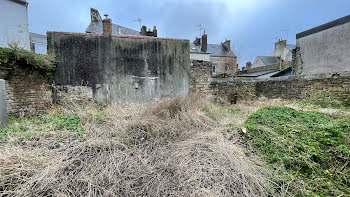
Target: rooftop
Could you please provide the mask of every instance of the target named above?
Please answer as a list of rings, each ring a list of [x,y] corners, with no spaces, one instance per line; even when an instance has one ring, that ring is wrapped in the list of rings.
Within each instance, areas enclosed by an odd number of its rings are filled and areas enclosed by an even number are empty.
[[[198,44],[198,46],[193,43],[191,43],[190,46],[190,52],[193,53],[210,53],[211,56],[218,57],[236,57],[236,56],[231,50],[229,51],[225,50],[221,44],[208,44],[207,47],[207,52],[202,52],[200,47]]]
[[[296,45],[291,44],[287,44],[286,47],[289,51],[291,51],[296,48]]]
[[[277,64],[281,61],[280,60],[278,57],[270,56],[257,56],[257,58],[261,60],[264,64],[265,65],[270,65]]]
[[[31,32],[29,32],[30,37],[31,41],[31,42],[36,43],[46,44],[47,42],[47,36],[45,35],[35,33]]]
[[[275,74],[279,72],[279,70],[277,69],[270,69],[272,70],[260,71],[252,73],[249,73],[238,75],[238,77],[259,77],[265,75],[269,75],[266,77],[270,77],[270,76]]]
[[[300,33],[296,35],[297,40],[298,39],[301,38],[317,33],[328,29],[331,28],[348,23],[350,22],[350,15],[344,17],[330,22],[313,28]]]
[[[27,5],[28,5],[28,2],[25,0],[9,0],[20,4]]]
[[[116,24],[112,23],[112,34],[119,35],[128,35],[137,36],[141,36],[140,32],[124,27]],[[102,21],[97,21],[99,22],[91,22],[86,30],[86,33],[90,33],[101,34],[103,33],[103,28]]]
[[[113,37],[128,38],[145,39],[153,39],[170,40],[175,40],[190,41],[186,39],[168,38],[153,37],[149,36],[141,36],[123,35],[116,35],[112,34],[111,36]],[[75,35],[93,36],[102,36],[102,34],[91,33],[87,33],[71,32],[52,31],[51,31],[47,31],[47,34],[54,34],[52,33],[58,34]]]
[[[90,9],[91,21],[87,29],[86,28],[86,33],[102,34],[103,32],[103,26],[102,19],[98,10],[93,8]],[[128,28],[112,23],[112,34],[117,35],[126,35],[137,36],[141,36],[140,32],[132,29]]]

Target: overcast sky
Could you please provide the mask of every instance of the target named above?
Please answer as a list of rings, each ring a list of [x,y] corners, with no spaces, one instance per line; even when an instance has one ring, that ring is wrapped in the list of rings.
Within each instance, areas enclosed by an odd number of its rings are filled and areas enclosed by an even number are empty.
[[[45,34],[47,30],[55,31],[84,32],[90,22],[90,7],[98,9],[101,15],[108,14],[114,23],[136,30],[140,30],[137,18],[142,18],[142,24],[150,27],[157,26],[159,37],[185,38],[191,41],[200,34],[198,25],[202,25],[208,35],[208,42],[212,44],[218,44],[226,39],[231,40],[232,46],[240,58],[240,62],[253,61],[257,55],[270,55],[276,41],[280,38],[287,39],[289,44],[295,44],[295,35],[300,32],[350,14],[350,0],[29,0],[29,15],[30,31],[37,33]]]

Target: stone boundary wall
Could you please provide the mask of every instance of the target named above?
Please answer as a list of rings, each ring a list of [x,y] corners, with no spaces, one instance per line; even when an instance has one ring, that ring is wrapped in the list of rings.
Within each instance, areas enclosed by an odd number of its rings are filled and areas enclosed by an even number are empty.
[[[93,99],[93,90],[91,87],[87,86],[81,86],[61,85],[56,85],[58,86],[54,86],[54,89],[53,102],[59,104],[71,103],[75,102],[79,102],[85,100]]]
[[[0,79],[0,128],[2,127],[6,127],[7,123],[7,110],[6,99],[5,84],[5,80]]]
[[[36,114],[43,111],[49,107],[52,103],[52,93],[51,82],[44,76],[36,71],[20,69],[13,72],[6,81],[6,95],[8,114],[11,115],[22,116],[27,115]]]
[[[225,99],[229,99],[228,97],[233,94],[237,95],[239,100],[246,99],[250,99],[263,96],[268,98],[299,99],[306,98],[317,94],[321,91],[326,90],[337,96],[342,100],[350,99],[350,72],[344,72],[342,73],[330,73],[324,74],[304,75],[258,80],[241,80],[237,79],[215,80],[211,82],[210,86],[215,96]]]
[[[210,79],[212,76],[212,63],[207,61],[193,60],[191,61],[190,72],[191,77],[190,86],[190,92],[193,93],[197,93],[199,92],[206,93],[210,91]]]
[[[36,71],[28,70],[17,70],[16,72],[11,74],[9,78],[5,80],[0,80],[0,119],[8,115],[6,114],[17,116],[35,115],[49,108],[53,104],[60,104],[78,102],[89,99],[93,99],[93,91],[91,87],[85,86],[73,86],[67,85],[65,86],[61,85],[55,86],[45,77]],[[1,96],[1,92],[3,86],[5,99],[2,103]]]

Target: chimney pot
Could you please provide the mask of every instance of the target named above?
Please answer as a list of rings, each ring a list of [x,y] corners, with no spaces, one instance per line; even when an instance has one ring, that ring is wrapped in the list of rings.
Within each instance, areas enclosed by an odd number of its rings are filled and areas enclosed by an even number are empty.
[[[102,21],[103,25],[103,35],[111,35],[112,33],[112,20],[106,17],[108,17],[107,13],[106,15],[105,13],[106,18]]]
[[[246,64],[246,68],[249,69],[251,69],[252,65],[252,64],[249,60]]]

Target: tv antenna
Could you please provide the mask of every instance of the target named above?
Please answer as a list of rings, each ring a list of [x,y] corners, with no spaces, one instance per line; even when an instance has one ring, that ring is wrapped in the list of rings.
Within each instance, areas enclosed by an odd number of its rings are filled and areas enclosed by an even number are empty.
[[[202,30],[205,30],[202,26],[201,24],[195,27],[198,27],[197,31],[201,32],[200,33],[200,38],[202,35]]]
[[[139,16],[136,20],[133,21],[139,23],[140,28],[141,30],[142,20]]]

